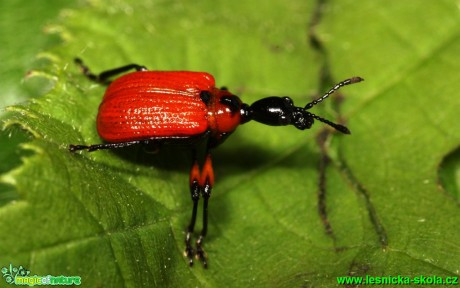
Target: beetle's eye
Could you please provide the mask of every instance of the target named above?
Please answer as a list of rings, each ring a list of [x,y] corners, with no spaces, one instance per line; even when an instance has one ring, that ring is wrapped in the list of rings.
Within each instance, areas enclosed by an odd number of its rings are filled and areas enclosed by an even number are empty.
[[[240,102],[239,102],[237,97],[235,96],[224,96],[220,98],[220,103],[227,105],[230,109],[232,113],[235,113],[239,111],[240,107]]]

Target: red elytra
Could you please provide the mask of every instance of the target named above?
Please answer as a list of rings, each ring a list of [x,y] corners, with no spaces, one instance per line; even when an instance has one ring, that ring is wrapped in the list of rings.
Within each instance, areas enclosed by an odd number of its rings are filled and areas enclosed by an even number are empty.
[[[248,106],[225,88],[216,88],[214,77],[206,72],[172,71],[149,71],[143,66],[132,64],[106,71],[97,75],[90,72],[89,68],[78,57],[75,61],[90,80],[109,85],[102,100],[97,118],[97,129],[100,136],[107,143],[91,145],[69,145],[69,151],[86,150],[91,151],[118,148],[134,145],[152,144],[158,146],[176,144],[191,145],[193,160],[189,182],[193,206],[191,220],[188,226],[185,241],[185,255],[189,260],[189,265],[193,264],[194,255],[207,267],[207,258],[202,246],[204,237],[207,233],[208,211],[208,202],[214,182],[214,175],[210,150],[223,142],[239,125],[252,120],[271,126],[279,126],[294,125],[298,130],[310,129],[315,119],[326,124],[345,134],[351,133],[346,127],[332,122],[307,111],[328,97],[343,86],[363,81],[361,77],[353,77],[338,83],[322,96],[302,107],[295,107],[291,98],[272,96],[261,99]],[[203,226],[195,245],[195,250],[192,246],[192,236],[196,220],[198,201],[201,195],[203,199]],[[199,167],[196,150],[198,143],[206,141],[206,154],[202,168]],[[133,69],[137,71],[123,75],[111,83],[107,79]]]
[[[219,102],[224,97],[234,96],[227,91],[215,88],[215,82],[213,76],[207,73],[182,71],[177,72],[161,71],[142,71],[127,74],[115,80],[107,89],[99,109],[97,120],[97,128],[101,138],[108,142],[123,142],[137,140],[143,140],[154,137],[163,137],[186,138],[202,134],[208,130],[220,133],[228,133],[234,130],[241,122],[241,117],[239,113],[233,113],[228,106]],[[209,91],[211,96],[207,105],[200,97],[201,91]]]

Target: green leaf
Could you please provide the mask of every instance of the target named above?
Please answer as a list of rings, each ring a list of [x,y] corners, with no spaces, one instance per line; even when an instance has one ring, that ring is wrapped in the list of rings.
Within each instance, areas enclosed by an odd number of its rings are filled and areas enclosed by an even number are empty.
[[[48,29],[48,25],[58,14],[64,4],[68,7],[72,7],[76,1],[67,1],[64,3],[59,0],[50,0],[45,2],[38,0],[6,0],[0,2],[0,30],[1,32],[0,43],[1,48],[0,55],[2,62],[0,69],[2,88],[0,100],[0,108],[16,103],[35,95],[40,95],[39,85],[29,78],[23,79],[34,63],[34,58],[38,51],[42,51],[46,48],[59,42],[59,38],[44,34],[43,31]],[[4,112],[1,108],[0,115]]]
[[[15,159],[11,165],[3,165],[0,179],[8,188],[0,190],[0,234],[5,235],[0,246],[0,267],[23,265],[32,275],[81,276],[84,287],[216,287],[220,286],[327,287],[337,285],[338,276],[417,276],[421,275],[458,276],[460,268],[458,178],[460,133],[453,123],[457,123],[460,100],[454,95],[459,88],[458,38],[460,15],[454,1],[434,1],[420,5],[414,1],[367,2],[337,1],[310,3],[299,1],[244,2],[202,1],[187,4],[174,1],[89,1],[78,8],[63,11],[48,31],[57,33],[61,40],[59,44],[40,53],[30,76],[46,94],[21,105],[10,106],[5,121],[5,136],[19,126],[31,135],[12,142],[0,159]],[[311,130],[302,132],[290,127],[270,127],[251,122],[242,126],[213,154],[216,181],[209,207],[209,230],[204,246],[209,258],[209,270],[204,270],[198,262],[191,269],[183,256],[185,229],[191,213],[191,202],[188,188],[189,150],[166,148],[155,156],[135,147],[116,151],[68,153],[68,145],[101,143],[94,124],[104,87],[89,82],[72,62],[75,56],[81,57],[96,72],[130,63],[145,65],[151,69],[206,71],[214,75],[219,86],[224,85],[248,103],[269,95],[290,95],[300,107],[339,80],[360,75],[367,81],[341,89],[342,97],[335,97],[313,108],[312,112],[337,122],[344,118],[353,134],[349,136],[333,134],[319,122]]]

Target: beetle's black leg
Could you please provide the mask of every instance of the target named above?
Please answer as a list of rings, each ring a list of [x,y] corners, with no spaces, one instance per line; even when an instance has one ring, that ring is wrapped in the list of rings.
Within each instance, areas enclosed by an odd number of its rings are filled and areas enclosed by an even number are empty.
[[[208,216],[208,201],[211,194],[212,188],[214,184],[214,173],[212,163],[211,155],[208,150],[206,157],[203,167],[201,175],[201,191],[203,199],[203,225],[202,230],[198,239],[196,242],[197,258],[201,260],[204,266],[207,267],[207,260],[206,254],[202,247],[204,238],[207,234]]]
[[[185,241],[186,248],[185,249],[184,254],[189,260],[189,265],[192,266],[193,264],[193,257],[195,254],[193,247],[192,249],[191,241],[194,228],[196,221],[197,210],[200,193],[200,172],[199,168],[196,154],[196,150],[192,150],[193,157],[193,161],[192,166],[190,172],[190,188],[191,196],[193,203],[193,207],[191,219],[187,229]]]
[[[189,264],[193,266],[193,256],[200,260],[205,268],[207,267],[207,261],[206,254],[202,247],[204,238],[207,233],[208,211],[208,200],[211,194],[212,187],[214,183],[214,175],[210,153],[208,151],[201,172],[196,157],[196,152],[194,149],[193,154],[194,160],[190,173],[190,188],[193,205],[192,215],[190,223],[187,230],[185,241],[186,248],[184,254],[189,260]],[[200,193],[202,196],[204,201],[203,206],[203,225],[202,230],[196,243],[196,252],[192,247],[192,234],[193,234],[196,221],[197,210]]]
[[[132,141],[116,143],[105,143],[101,144],[85,145],[76,145],[70,144],[69,146],[69,150],[70,152],[74,152],[80,150],[88,150],[88,152],[97,151],[95,150],[110,149],[121,148],[133,145],[138,144],[144,143],[146,141],[142,141],[138,140],[140,141]]]
[[[89,79],[96,82],[103,84],[108,84],[110,83],[109,78],[113,77],[114,76],[128,71],[133,69],[137,71],[144,71],[149,70],[144,66],[143,66],[136,64],[130,64],[120,67],[104,71],[98,74],[96,74],[92,73],[90,69],[84,63],[80,58],[75,58],[74,60],[76,64],[80,67],[84,75]]]

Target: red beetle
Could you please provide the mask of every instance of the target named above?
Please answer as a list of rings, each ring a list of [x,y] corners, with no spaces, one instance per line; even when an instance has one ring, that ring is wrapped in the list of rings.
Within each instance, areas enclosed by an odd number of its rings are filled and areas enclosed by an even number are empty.
[[[361,77],[354,77],[338,83],[320,98],[309,103],[304,107],[295,107],[291,98],[274,96],[261,99],[249,106],[225,88],[216,88],[213,76],[203,72],[175,71],[148,71],[146,67],[135,64],[128,65],[103,72],[98,75],[93,74],[78,57],[75,61],[90,80],[109,85],[102,100],[97,118],[97,129],[100,136],[106,143],[91,145],[70,145],[69,151],[85,150],[91,151],[124,147],[136,144],[151,144],[156,145],[185,144],[193,147],[193,162],[190,174],[190,188],[193,205],[191,220],[186,233],[184,253],[192,266],[194,254],[207,267],[206,255],[202,247],[204,238],[207,232],[207,218],[208,202],[214,182],[214,176],[210,151],[224,141],[239,125],[252,120],[271,126],[294,125],[298,130],[310,129],[315,119],[331,126],[344,134],[351,134],[346,127],[329,121],[307,111],[343,86],[363,81]],[[196,242],[196,249],[193,249],[191,242],[196,220],[198,202],[200,195],[203,199],[203,228]],[[206,141],[206,154],[201,171],[198,165],[196,147],[201,141]],[[137,71],[124,75],[110,83],[109,78],[133,69]]]

